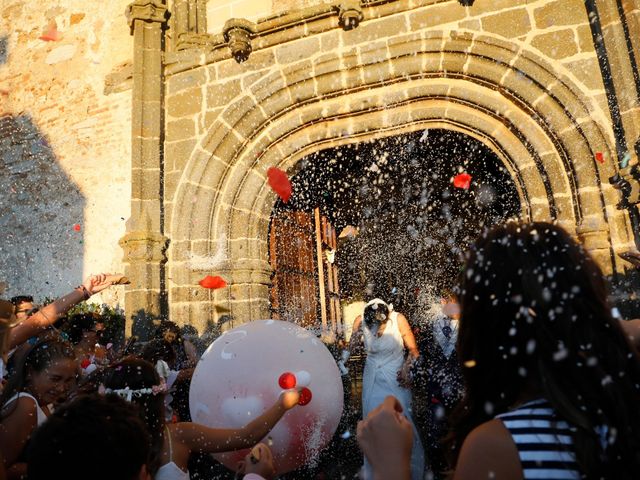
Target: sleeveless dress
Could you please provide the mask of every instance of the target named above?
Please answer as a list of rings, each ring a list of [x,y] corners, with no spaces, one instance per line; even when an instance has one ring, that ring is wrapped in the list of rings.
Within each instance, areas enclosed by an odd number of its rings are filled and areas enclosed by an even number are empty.
[[[169,428],[165,426],[165,434],[167,438],[169,446],[169,462],[161,466],[156,473],[154,480],[189,480],[190,478],[189,473],[184,471],[178,467],[172,459],[172,442],[170,433]]]
[[[412,480],[422,480],[424,473],[425,461],[423,448],[411,414],[411,390],[401,387],[397,380],[398,371],[402,368],[404,361],[404,345],[397,321],[398,313],[392,310],[382,335],[378,336],[367,327],[364,322],[362,324],[364,343],[367,354],[363,375],[362,394],[363,418],[367,417],[368,413],[381,404],[388,395],[396,396],[402,406],[404,414],[411,423],[414,431],[411,464]],[[365,479],[372,479],[371,467],[365,457],[364,468]]]
[[[582,478],[577,465],[573,442],[573,434],[570,425],[565,421],[559,418],[551,404],[542,398],[525,404],[512,411],[498,415],[494,417],[501,420],[510,433],[517,448],[523,471],[523,480],[536,479],[577,480]]]
[[[47,420],[47,416],[44,412],[39,405],[37,400],[31,394],[23,392],[19,392],[10,398],[5,404],[3,408],[7,406],[19,398],[24,397],[31,398],[34,402],[36,406],[36,414],[37,426],[39,426]]]

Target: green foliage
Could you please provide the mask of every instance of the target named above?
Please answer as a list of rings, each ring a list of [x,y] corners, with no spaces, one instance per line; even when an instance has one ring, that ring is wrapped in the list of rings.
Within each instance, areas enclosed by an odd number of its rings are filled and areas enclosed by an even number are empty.
[[[104,304],[81,302],[72,307],[67,314],[67,317],[77,314],[90,313],[99,315],[104,326],[103,343],[112,343],[115,347],[119,347],[124,343],[125,321],[125,315],[124,310],[118,307],[114,307]]]

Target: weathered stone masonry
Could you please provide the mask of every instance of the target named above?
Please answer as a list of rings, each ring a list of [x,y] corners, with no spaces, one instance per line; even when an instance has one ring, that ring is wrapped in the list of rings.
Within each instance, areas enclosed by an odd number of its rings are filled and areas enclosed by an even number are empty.
[[[640,124],[637,71],[634,67],[640,45],[640,5],[634,1],[598,0],[590,4],[579,0],[478,0],[469,8],[451,0],[335,1],[251,22],[231,19],[219,35],[207,34],[200,2],[193,0],[176,1],[167,24],[162,0],[137,0],[133,5],[134,73],[142,63],[153,67],[142,72],[152,91],[141,96],[134,80],[133,196],[131,221],[123,241],[130,266],[128,272],[140,287],[127,292],[127,308],[160,311],[165,291],[173,320],[200,326],[230,311],[242,322],[269,316],[268,223],[275,199],[266,182],[266,171],[271,165],[290,171],[303,156],[330,147],[428,128],[442,128],[460,131],[483,142],[501,158],[514,180],[520,196],[524,219],[557,219],[581,239],[607,272],[624,273],[626,266],[614,253],[631,248],[635,242],[627,210],[616,208],[622,197],[608,181],[617,174],[631,186],[627,196],[631,209],[637,201],[635,171]],[[203,274],[224,275],[232,287],[211,293],[196,286]],[[602,77],[603,48],[613,81]],[[227,262],[206,262],[221,252],[226,253]],[[603,152],[605,163],[596,162],[595,152]]]

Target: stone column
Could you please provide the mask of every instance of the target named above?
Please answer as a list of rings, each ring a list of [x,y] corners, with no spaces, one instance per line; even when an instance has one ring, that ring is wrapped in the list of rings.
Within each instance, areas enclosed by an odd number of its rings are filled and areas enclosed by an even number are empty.
[[[605,87],[610,80],[615,95],[622,124],[626,150],[630,156],[629,163],[634,165],[638,160],[638,154],[635,148],[640,137],[640,81],[637,62],[637,51],[640,41],[635,35],[638,34],[637,14],[633,14],[631,2],[626,2],[622,4],[617,0],[594,0],[602,32],[602,38],[606,51],[607,60],[610,66],[611,79],[605,79]]]
[[[638,158],[640,154],[640,81],[638,77],[636,53],[639,41],[633,35],[637,27],[637,17],[628,1],[621,3],[616,0],[585,0],[585,5],[589,18],[593,40],[606,92],[616,146],[617,158],[620,172],[609,179],[610,183],[620,191],[621,199],[617,208],[627,210],[631,222],[636,246],[640,249],[640,239],[638,203],[640,203],[640,187],[638,171]]]
[[[132,333],[145,336],[144,327],[156,316],[166,316],[168,309],[164,273],[165,256],[168,240],[164,235],[163,208],[163,157],[164,123],[163,96],[164,87],[163,68],[164,31],[167,25],[168,13],[165,0],[136,0],[127,7],[127,16],[134,40],[133,61],[132,117],[132,172],[131,215],[126,224],[127,232],[119,242],[124,251],[125,271],[132,283],[125,293],[125,305],[127,313],[127,336]]]
[[[206,0],[175,0],[172,7],[172,27],[173,49],[179,50],[205,44],[209,38],[207,34]]]

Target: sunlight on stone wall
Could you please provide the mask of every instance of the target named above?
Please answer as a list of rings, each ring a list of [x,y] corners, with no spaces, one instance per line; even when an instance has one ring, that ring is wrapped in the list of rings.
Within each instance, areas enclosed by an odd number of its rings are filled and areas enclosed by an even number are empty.
[[[122,253],[117,241],[124,233],[124,224],[130,209],[130,90],[104,95],[105,77],[115,69],[130,60],[132,43],[124,13],[129,0],[113,0],[108,2],[17,0],[2,1],[0,32],[4,52],[0,61],[0,115],[3,121],[0,133],[3,153],[0,159],[0,171],[2,228],[10,230],[0,241],[0,280],[10,284],[5,296],[24,293],[33,294],[37,300],[65,293],[91,272],[122,271]],[[121,302],[123,291],[119,286],[96,301]]]

